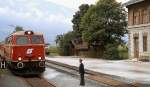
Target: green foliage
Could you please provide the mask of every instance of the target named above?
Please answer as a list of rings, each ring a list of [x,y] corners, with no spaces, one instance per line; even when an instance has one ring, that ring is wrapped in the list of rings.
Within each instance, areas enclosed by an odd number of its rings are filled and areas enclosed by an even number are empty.
[[[59,55],[59,51],[57,47],[55,46],[50,46],[50,56],[58,56]]]
[[[51,53],[58,53],[58,48],[55,46],[50,46],[50,48],[49,48]]]
[[[76,12],[74,16],[73,14],[72,24],[73,22],[73,30],[75,33],[75,38],[81,38],[82,34],[81,36],[82,32],[82,29],[81,31],[80,26],[81,20],[82,18],[89,8],[89,5],[87,4],[83,4],[79,7],[79,11]]]
[[[70,49],[73,48],[72,40],[75,38],[74,32],[69,32],[66,34],[62,35],[58,35],[56,38],[56,43],[60,46],[58,47],[60,54],[60,55],[64,55],[67,56],[72,55],[70,53]]]
[[[103,56],[103,55],[108,58],[108,57],[112,59],[116,58],[119,58],[118,51],[112,46],[111,48],[111,44],[116,45],[117,48],[120,44],[124,43],[122,39],[122,38],[127,32],[126,28],[127,24],[126,17],[126,11],[122,8],[120,3],[118,3],[114,0],[99,0],[96,5],[92,5],[82,19],[81,24],[80,22],[80,27],[83,32],[82,33],[82,38],[92,46],[94,45],[92,44],[97,44],[96,47],[98,47],[102,48],[101,50],[103,51],[101,56]],[[117,54],[114,54],[115,53]],[[112,55],[112,58],[111,57]]]
[[[118,46],[114,44],[107,44],[106,46],[106,50],[104,52],[103,58],[108,59],[115,60],[116,59],[120,59],[119,52],[117,48],[118,48]]]
[[[59,55],[59,51],[57,47],[55,46],[48,46],[50,47],[46,48],[46,55],[54,56],[58,56]]]
[[[19,31],[23,31],[24,30],[23,27],[19,26],[16,26],[14,31],[12,32],[14,33]]]
[[[118,48],[120,58],[123,59],[127,59],[128,57],[128,47],[125,45],[120,45]]]
[[[115,44],[109,44],[106,46],[106,50],[105,50],[103,58],[112,60],[116,60],[127,59],[128,57],[128,51],[127,46],[123,45],[119,45],[119,46]]]
[[[127,24],[126,17],[126,13],[125,9],[121,6],[122,5],[114,0],[100,0],[95,4],[97,5],[92,5],[90,6],[86,4],[84,4],[79,7],[79,11],[77,11],[73,17],[72,24],[73,22],[73,31],[63,35],[58,35],[56,39],[56,42],[59,43],[59,48],[61,53],[62,51],[62,54],[69,55],[69,49],[73,47],[72,46],[71,41],[73,40],[77,40],[77,41],[81,40],[81,42],[88,42],[89,48],[90,46],[90,52],[92,49],[93,54],[97,55],[100,57],[104,57],[108,59],[121,59],[122,57],[122,55],[127,55],[120,52],[124,52],[123,51],[118,49],[119,45],[124,44],[124,42],[122,39],[127,32],[126,28]],[[124,53],[126,51],[125,49]]]
[[[70,49],[74,48],[73,47],[72,41],[75,40],[79,40],[77,41],[81,40],[82,35],[81,37],[82,31],[80,29],[80,23],[82,18],[87,11],[89,7],[89,5],[87,4],[83,4],[79,7],[79,11],[76,12],[74,16],[73,14],[72,24],[73,22],[73,31],[71,32],[69,32],[63,35],[58,35],[56,38],[56,43],[60,46],[58,48],[61,55],[66,55],[64,56],[68,55],[72,55]]]
[[[46,55],[50,55],[50,49],[49,48],[45,48],[45,53]]]
[[[127,24],[126,19],[126,14],[125,10],[121,7],[121,5],[114,0],[99,0],[96,5],[94,5],[90,8],[89,9],[82,19],[81,24],[81,29],[83,30],[82,35],[84,40],[91,43],[96,42],[100,44],[103,46],[107,44],[108,43],[112,43],[116,42],[118,43],[122,42],[122,38],[126,32],[126,28]]]

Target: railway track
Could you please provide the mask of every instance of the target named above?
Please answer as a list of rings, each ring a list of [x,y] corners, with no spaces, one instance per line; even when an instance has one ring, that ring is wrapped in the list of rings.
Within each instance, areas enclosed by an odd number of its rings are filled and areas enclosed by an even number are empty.
[[[24,80],[32,87],[57,87],[55,85],[49,82],[43,78],[41,77],[23,77]]]
[[[114,78],[113,76],[100,73],[92,71],[86,69],[85,71],[86,75],[85,73],[85,78],[96,81],[100,83],[106,84],[107,86],[114,87],[140,87],[139,85],[132,83],[134,84],[130,84],[119,80],[114,79]],[[79,76],[78,71],[78,67],[69,65],[68,64],[64,64],[59,62],[48,60],[46,60],[46,64],[47,66],[61,71],[66,72],[69,74],[70,74],[74,75]]]

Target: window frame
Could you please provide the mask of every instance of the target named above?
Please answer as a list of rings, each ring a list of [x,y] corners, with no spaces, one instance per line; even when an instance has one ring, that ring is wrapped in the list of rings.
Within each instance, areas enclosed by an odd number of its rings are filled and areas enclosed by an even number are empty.
[[[31,44],[44,44],[44,40],[42,35],[33,35],[29,38],[31,38]],[[33,37],[35,37],[36,36],[40,37],[41,43],[33,43]]]
[[[147,9],[145,9],[141,12],[143,12],[142,20],[143,19],[142,23],[145,24],[149,23],[149,10]]]
[[[15,41],[16,45],[25,45],[30,44],[30,40],[28,36],[24,35],[17,35]],[[27,39],[27,43],[23,44],[18,44],[17,41],[18,36],[19,37],[26,37]]]

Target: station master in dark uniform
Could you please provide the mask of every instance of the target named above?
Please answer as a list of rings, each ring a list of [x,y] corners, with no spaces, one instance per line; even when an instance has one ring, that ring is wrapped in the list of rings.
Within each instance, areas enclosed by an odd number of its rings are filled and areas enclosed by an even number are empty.
[[[80,80],[80,86],[85,86],[84,74],[85,72],[84,68],[84,64],[82,63],[82,59],[79,60],[80,64],[79,68]]]

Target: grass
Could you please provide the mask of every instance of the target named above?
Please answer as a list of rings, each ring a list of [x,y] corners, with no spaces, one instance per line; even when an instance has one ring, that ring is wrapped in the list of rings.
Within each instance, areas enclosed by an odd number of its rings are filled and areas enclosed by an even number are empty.
[[[119,55],[122,59],[127,59],[128,57],[128,50],[127,46],[120,46],[118,47]]]
[[[50,52],[49,56],[59,56],[59,52],[57,47],[55,46],[51,46],[48,48],[49,54]]]

